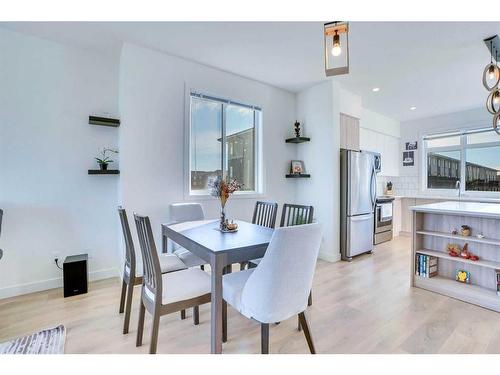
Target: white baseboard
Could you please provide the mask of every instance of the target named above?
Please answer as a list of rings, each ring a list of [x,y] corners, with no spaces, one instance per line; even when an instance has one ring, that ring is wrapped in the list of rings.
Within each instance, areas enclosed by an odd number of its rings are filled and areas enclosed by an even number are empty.
[[[63,285],[63,278],[62,277],[49,279],[28,283],[11,286],[3,288],[0,288],[0,299],[12,297],[37,292],[57,288],[61,288]],[[101,270],[89,272],[89,281],[93,281],[115,277],[120,275],[116,268],[110,268]]]
[[[328,262],[336,262],[341,260],[341,256],[340,252],[332,254],[333,253],[328,253],[320,252],[319,254],[319,258]]]

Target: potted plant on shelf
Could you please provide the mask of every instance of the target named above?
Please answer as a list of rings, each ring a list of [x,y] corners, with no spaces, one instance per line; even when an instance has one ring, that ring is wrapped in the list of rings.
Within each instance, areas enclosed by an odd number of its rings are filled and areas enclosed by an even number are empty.
[[[211,195],[219,199],[221,204],[220,227],[220,231],[235,230],[238,227],[233,224],[228,224],[225,214],[225,206],[231,194],[241,189],[243,185],[234,179],[228,181],[220,176],[217,176],[216,178],[209,181],[208,186]]]
[[[108,164],[113,162],[115,161],[111,160],[109,156],[107,156],[107,153],[115,153],[115,154],[119,153],[118,150],[111,149],[107,148],[104,148],[98,152],[100,152],[100,157],[95,157],[96,160],[100,168],[100,170],[104,171],[108,169]]]

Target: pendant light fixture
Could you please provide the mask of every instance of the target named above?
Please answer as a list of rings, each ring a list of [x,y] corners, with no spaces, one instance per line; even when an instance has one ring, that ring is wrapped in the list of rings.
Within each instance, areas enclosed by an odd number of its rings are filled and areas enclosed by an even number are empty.
[[[345,22],[336,21],[324,24],[324,36],[325,58],[325,70],[326,76],[332,76],[345,74],[349,73],[349,59],[348,36],[348,23]]]
[[[500,91],[499,87],[500,79],[500,70],[498,66],[498,50],[500,47],[500,38],[496,35],[486,39],[484,41],[490,52],[490,63],[485,68],[483,72],[483,78],[482,76],[483,85],[489,92],[486,102],[486,108],[493,116],[493,128],[496,133],[500,135]]]

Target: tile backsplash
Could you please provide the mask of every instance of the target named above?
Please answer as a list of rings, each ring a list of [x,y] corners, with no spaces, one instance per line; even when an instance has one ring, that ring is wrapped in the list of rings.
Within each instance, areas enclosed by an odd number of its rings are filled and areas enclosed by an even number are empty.
[[[392,182],[394,195],[401,196],[413,196],[418,195],[419,191],[419,181],[418,176],[377,176],[377,195],[384,195],[385,191],[386,184],[390,181]]]

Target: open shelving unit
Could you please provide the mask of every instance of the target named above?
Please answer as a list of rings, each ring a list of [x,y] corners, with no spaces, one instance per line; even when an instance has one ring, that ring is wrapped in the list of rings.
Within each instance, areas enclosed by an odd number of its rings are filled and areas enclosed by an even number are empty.
[[[310,142],[311,139],[308,137],[295,137],[291,138],[285,139],[285,142],[288,143],[297,144],[301,143]],[[288,179],[289,178],[293,179],[302,178],[310,178],[311,176],[310,174],[304,173],[299,173],[301,174],[295,173],[289,173],[284,176]]]
[[[301,174],[295,173],[297,174],[292,173],[284,175],[287,178],[310,178],[310,174],[306,174],[300,173]]]
[[[91,175],[116,175],[120,174],[120,171],[118,170],[102,170],[96,169],[98,170],[88,170],[88,174]]]
[[[413,236],[411,277],[413,286],[441,294],[496,311],[500,313],[500,295],[492,288],[495,271],[500,269],[500,240],[493,238],[456,235],[442,231],[448,227],[456,227],[474,220],[475,228],[478,232],[488,233],[488,228],[492,228],[499,220],[481,218],[480,220],[473,216],[468,217],[458,215],[423,212],[413,212]],[[477,261],[451,256],[445,251],[446,240],[465,242],[476,245],[481,255]],[[426,255],[438,258],[438,275],[430,278],[419,276],[415,273],[416,254]],[[471,271],[471,283],[460,283],[454,279],[453,274],[458,269],[465,269]],[[432,241],[428,238],[441,239],[443,241]],[[440,247],[440,251],[432,249]],[[440,264],[440,259],[445,262]],[[472,270],[469,266],[475,266]]]

